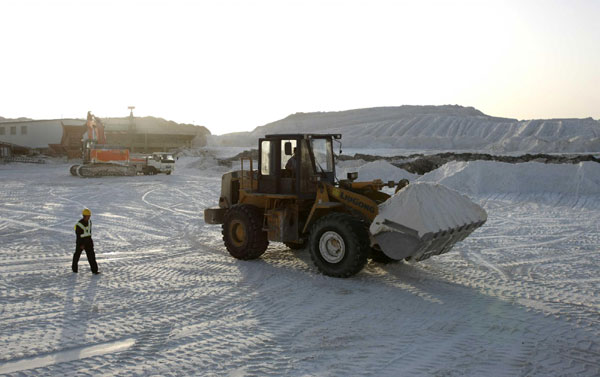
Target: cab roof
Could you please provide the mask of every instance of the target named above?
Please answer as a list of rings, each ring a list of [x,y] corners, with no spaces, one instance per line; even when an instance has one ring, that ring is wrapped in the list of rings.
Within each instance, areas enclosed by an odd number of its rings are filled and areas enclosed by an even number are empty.
[[[322,138],[341,139],[341,134],[269,134],[264,137],[270,139],[303,139]]]

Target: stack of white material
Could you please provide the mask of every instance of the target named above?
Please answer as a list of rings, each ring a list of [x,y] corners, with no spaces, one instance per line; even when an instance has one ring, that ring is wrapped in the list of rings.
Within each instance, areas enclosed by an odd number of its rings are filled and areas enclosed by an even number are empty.
[[[426,234],[459,228],[468,224],[486,222],[487,214],[483,208],[458,192],[439,184],[421,182],[423,183],[413,183],[401,190],[379,206],[379,212],[370,227],[370,232],[374,235],[383,232],[395,230],[386,225],[386,220],[406,227],[418,232],[418,236],[422,237]]]
[[[390,180],[397,181],[403,179],[407,179],[410,181],[416,180],[419,176],[411,173],[403,169],[399,168],[384,160],[379,160],[370,162],[363,165],[358,168],[358,182],[371,181],[376,179],[380,179],[386,182]]]

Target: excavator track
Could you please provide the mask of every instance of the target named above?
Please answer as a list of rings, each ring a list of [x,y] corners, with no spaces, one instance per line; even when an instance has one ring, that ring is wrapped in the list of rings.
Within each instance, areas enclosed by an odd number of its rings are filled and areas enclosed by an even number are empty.
[[[86,164],[82,165],[75,165],[71,166],[70,171],[72,175],[82,177],[94,177],[117,176],[132,176],[136,175],[136,169],[134,166],[130,166],[114,164]]]

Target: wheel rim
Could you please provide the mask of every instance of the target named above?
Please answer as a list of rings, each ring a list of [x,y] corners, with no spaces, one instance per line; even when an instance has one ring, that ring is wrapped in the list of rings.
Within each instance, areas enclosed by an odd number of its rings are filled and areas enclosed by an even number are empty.
[[[338,233],[331,231],[327,231],[321,235],[319,242],[319,251],[323,259],[329,263],[338,263],[344,258],[345,252],[345,244],[343,239]]]
[[[241,221],[237,220],[235,220],[231,222],[230,229],[231,239],[235,246],[239,247],[243,245],[246,240],[247,234],[246,235],[246,230],[244,225]]]

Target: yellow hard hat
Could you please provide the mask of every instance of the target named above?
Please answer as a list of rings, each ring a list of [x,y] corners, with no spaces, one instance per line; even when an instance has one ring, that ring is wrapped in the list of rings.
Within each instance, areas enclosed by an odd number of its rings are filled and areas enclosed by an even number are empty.
[[[89,209],[85,208],[84,210],[83,208],[82,215],[87,216],[91,216],[91,211]]]

